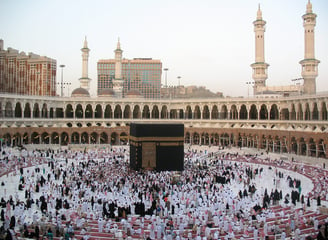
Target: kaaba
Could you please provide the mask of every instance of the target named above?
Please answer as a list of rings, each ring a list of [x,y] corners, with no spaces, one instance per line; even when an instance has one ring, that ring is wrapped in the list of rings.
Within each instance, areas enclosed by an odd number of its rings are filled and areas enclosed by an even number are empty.
[[[136,170],[144,169],[160,171],[184,171],[184,124],[148,124],[132,123],[130,126],[130,135],[129,139],[130,149],[130,168]]]

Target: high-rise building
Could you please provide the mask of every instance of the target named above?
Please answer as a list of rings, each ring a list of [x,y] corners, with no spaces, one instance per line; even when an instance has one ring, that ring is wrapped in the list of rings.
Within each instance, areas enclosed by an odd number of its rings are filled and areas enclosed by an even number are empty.
[[[162,64],[160,60],[155,60],[151,58],[135,58],[131,60],[129,59],[122,59],[122,52],[119,42],[115,51],[115,59],[107,59],[99,60],[97,64],[98,80],[98,87],[97,91],[98,95],[105,89],[113,89],[115,94],[121,94],[121,96],[116,97],[124,97],[128,92],[138,90],[143,97],[153,99],[160,98],[162,68]],[[122,88],[122,94],[118,90]],[[117,86],[122,84],[124,86]]]
[[[0,40],[0,92],[5,93],[11,93],[23,95],[56,96],[56,60],[44,56],[40,56],[32,53],[27,54],[11,48],[4,50],[3,45],[3,40]]]

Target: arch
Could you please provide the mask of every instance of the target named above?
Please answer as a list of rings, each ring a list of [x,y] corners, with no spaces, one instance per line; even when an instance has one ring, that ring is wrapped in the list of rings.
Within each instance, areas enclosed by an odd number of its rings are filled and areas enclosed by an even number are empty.
[[[51,107],[49,111],[50,118],[54,118],[54,109]]]
[[[113,113],[112,109],[110,105],[106,105],[104,115],[104,117],[108,119],[109,118],[113,118]]]
[[[121,145],[127,145],[128,143],[128,138],[129,140],[128,135],[128,134],[124,132],[123,131],[120,135],[119,140]]]
[[[123,118],[126,119],[130,119],[131,117],[131,110],[130,105],[126,105],[124,108],[123,114]]]
[[[227,119],[228,115],[227,106],[226,105],[222,105],[221,108],[220,115],[220,119]]]
[[[297,115],[297,120],[303,120],[303,109],[301,103],[298,104]]]
[[[218,146],[216,145],[220,144],[220,138],[218,133],[213,133],[212,135],[213,141],[212,139],[212,144]]]
[[[197,145],[200,144],[200,137],[198,133],[196,131],[193,135],[193,144]]]
[[[292,137],[290,141],[290,152],[296,154],[298,153],[298,146],[297,141],[295,137]]]
[[[192,111],[191,106],[187,105],[186,107],[185,116],[186,119],[192,119],[193,118],[192,115]]]
[[[17,102],[15,108],[15,118],[21,118],[22,116],[22,110],[20,102]]]
[[[44,144],[49,144],[50,143],[49,134],[47,132],[43,132],[41,135],[41,143]]]
[[[54,144],[59,144],[59,134],[57,132],[53,132],[51,135],[51,143]]]
[[[230,119],[238,119],[238,111],[236,105],[232,105],[230,111]]]
[[[313,105],[312,115],[312,119],[310,120],[319,120],[319,113],[316,101]]]
[[[302,155],[306,155],[307,147],[306,148],[306,143],[304,139],[305,138],[301,138],[299,141],[299,154]]]
[[[209,134],[207,132],[203,132],[205,133],[202,133],[201,138],[201,144],[204,145],[209,145]]]
[[[33,118],[39,118],[40,116],[40,112],[38,103],[35,103],[33,109]]]
[[[257,108],[255,104],[252,104],[250,110],[249,115],[249,119],[253,120],[257,120],[258,118],[258,113]]]
[[[118,145],[119,143],[119,135],[115,132],[114,131],[111,135],[111,144],[114,145]]]
[[[63,118],[64,117],[63,108],[56,108],[56,117],[59,118]]]
[[[277,136],[276,136],[273,141],[273,152],[278,152],[279,154],[281,147],[281,142],[279,137]]]
[[[271,106],[270,113],[270,120],[279,120],[279,113],[278,108],[276,104],[274,104]]]
[[[203,119],[210,119],[210,113],[209,108],[206,104],[205,106],[204,104],[203,109],[202,115]]]
[[[161,108],[160,114],[160,118],[163,119],[168,119],[168,109],[166,105],[163,105]]]
[[[309,156],[316,157],[316,144],[313,138],[310,138],[308,144],[308,154]]]
[[[191,144],[190,139],[191,141],[190,137],[190,133],[188,132],[185,133],[185,138],[184,142],[187,144]]]
[[[267,120],[268,118],[268,113],[267,106],[264,104],[262,104],[260,110],[259,119],[262,120]]]
[[[31,118],[31,111],[30,104],[28,103],[25,104],[24,113],[24,118]]]
[[[103,114],[102,107],[100,104],[97,104],[95,110],[94,117],[97,119],[103,118]]]
[[[178,112],[178,118],[180,119],[184,119],[184,113],[183,109],[179,109],[177,110]]]
[[[327,103],[323,102],[321,104],[321,120],[323,121],[327,121],[328,119],[327,109],[326,104]]]
[[[229,146],[231,144],[230,140],[233,139],[233,136],[229,136],[229,134],[227,133],[223,133],[225,134],[222,134],[220,138],[221,138],[221,140],[220,144],[224,146]]]
[[[48,114],[47,105],[45,102],[42,106],[41,114],[41,118],[48,118]]]
[[[140,119],[141,117],[141,113],[140,106],[139,105],[135,105],[134,107],[133,114],[133,119]]]
[[[177,110],[175,109],[171,109],[170,112],[170,119],[176,119],[177,117]]]
[[[287,108],[283,108],[281,111],[281,120],[289,120],[289,109]]]
[[[64,145],[68,145],[69,141],[69,138],[67,133],[65,132],[64,131],[61,135],[61,143],[59,144]]]
[[[13,117],[13,111],[11,102],[7,102],[5,106],[5,117],[9,118]]]
[[[13,146],[21,146],[21,137],[20,133],[15,133],[13,136]]]
[[[87,132],[83,132],[81,135],[81,144],[89,144],[89,134]]]
[[[159,119],[159,110],[157,105],[154,105],[152,110],[151,117],[153,119]]]
[[[218,119],[219,118],[219,114],[217,105],[214,105],[212,108],[211,115],[211,119]]]
[[[92,132],[90,135],[90,144],[97,144],[98,142],[98,134],[96,132]]]
[[[326,151],[327,147],[323,139],[319,139],[318,142],[318,157],[321,157],[326,158]]]
[[[12,141],[12,137],[11,136],[9,133],[6,133],[3,137],[3,142],[8,146],[10,146]]]
[[[79,133],[75,132],[73,132],[71,136],[71,143],[75,144],[79,144],[80,142],[80,137]]]
[[[304,120],[311,120],[311,116],[309,104],[307,102],[305,105],[305,113]]]
[[[76,107],[75,113],[75,117],[78,118],[83,118],[84,114],[83,115],[84,112],[81,104],[78,104]]]
[[[65,113],[65,117],[68,118],[73,118],[73,114],[74,116],[73,112],[73,108],[71,104],[68,104],[66,107]]]
[[[197,104],[194,109],[194,119],[201,119],[201,113],[200,108]]]
[[[117,119],[121,119],[122,117],[122,110],[120,105],[116,105],[114,111],[114,118]]]
[[[91,105],[92,104],[88,104],[85,109],[85,118],[93,118],[93,109]]]
[[[108,137],[107,133],[103,132],[100,134],[100,144],[108,144]]]
[[[242,104],[240,110],[239,115],[239,119],[247,119],[248,117],[248,112],[246,107],[247,106],[243,104],[243,106]]]
[[[29,145],[29,137],[27,133],[24,133],[23,136],[23,144],[27,145],[28,143]]]
[[[142,114],[142,118],[145,119],[149,119],[150,117],[150,110],[148,105],[145,105],[143,108]]]
[[[292,120],[296,120],[296,118],[297,114],[296,116],[295,104],[293,104],[291,105],[290,118]]]
[[[39,133],[35,132],[34,131],[31,135],[31,143],[34,144],[40,144],[40,138]]]

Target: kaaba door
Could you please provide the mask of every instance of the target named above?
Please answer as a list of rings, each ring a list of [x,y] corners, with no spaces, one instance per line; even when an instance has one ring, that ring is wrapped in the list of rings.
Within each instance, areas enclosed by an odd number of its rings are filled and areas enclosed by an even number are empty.
[[[144,169],[150,168],[155,169],[156,167],[156,143],[154,142],[142,142],[142,168],[146,168]]]

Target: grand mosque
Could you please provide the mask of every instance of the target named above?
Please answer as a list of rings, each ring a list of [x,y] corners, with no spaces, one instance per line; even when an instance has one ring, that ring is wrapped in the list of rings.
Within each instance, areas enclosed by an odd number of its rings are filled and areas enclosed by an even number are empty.
[[[88,76],[88,63],[89,49],[86,39],[82,49],[82,76],[80,80],[80,87],[74,90],[70,97],[30,95],[0,93],[0,138],[3,143],[15,145],[35,144],[52,145],[81,145],[85,146],[95,144],[128,144],[130,123],[184,123],[184,140],[186,144],[250,147],[278,153],[293,153],[299,155],[327,158],[326,152],[328,141],[328,116],[327,111],[328,93],[316,93],[316,79],[318,72],[319,60],[315,59],[315,51],[314,30],[316,23],[316,15],[312,10],[312,5],[309,0],[306,9],[306,13],[302,16],[304,29],[304,59],[300,61],[303,84],[290,86],[272,87],[266,85],[267,71],[269,64],[265,62],[264,51],[264,42],[265,22],[259,7],[256,19],[253,23],[255,35],[255,61],[251,66],[253,70],[254,88],[254,96],[246,98],[237,97],[184,99],[172,98],[145,98],[140,90],[134,89],[127,91],[124,84],[122,50],[119,41],[115,51],[115,58],[112,62],[114,75],[107,89],[100,89],[96,97],[90,96],[89,91],[90,80]],[[143,62],[148,59],[138,59]]]

